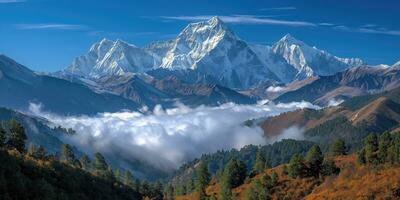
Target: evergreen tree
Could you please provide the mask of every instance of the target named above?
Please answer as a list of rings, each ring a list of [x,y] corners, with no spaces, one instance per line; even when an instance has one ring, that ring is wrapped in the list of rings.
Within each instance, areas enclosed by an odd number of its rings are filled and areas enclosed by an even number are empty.
[[[94,172],[95,174],[104,178],[109,179],[110,177],[110,173],[108,165],[105,159],[101,153],[95,153],[94,157],[93,166]]]
[[[32,157],[38,159],[44,159],[46,155],[45,149],[41,146],[40,145],[38,146],[32,143],[29,144],[29,145],[27,154]]]
[[[306,157],[306,161],[309,167],[309,172],[311,176],[313,176],[318,177],[321,171],[321,167],[323,160],[323,156],[319,146],[318,145],[314,145],[307,153]]]
[[[357,152],[357,159],[360,164],[366,164],[365,152],[365,148],[362,148],[361,150]]]
[[[133,177],[132,173],[128,170],[126,170],[124,174],[124,176],[123,183],[128,186],[132,187],[134,183],[133,182]]]
[[[23,152],[25,149],[25,142],[27,138],[24,127],[15,120],[11,120],[10,123],[10,132],[8,141],[8,145],[16,149],[20,152]]]
[[[0,147],[3,147],[5,145],[7,137],[7,133],[6,131],[0,123]]]
[[[378,159],[380,163],[384,163],[389,161],[388,156],[388,151],[389,149],[392,145],[392,137],[390,133],[388,132],[386,132],[379,137],[378,152]]]
[[[340,168],[338,168],[333,160],[329,159],[325,159],[322,164],[321,173],[324,176],[336,175],[337,174],[340,172]]]
[[[256,158],[255,163],[253,167],[253,171],[256,175],[257,174],[263,173],[266,167],[266,160],[264,156],[260,150],[259,149],[256,155]]]
[[[106,161],[105,160],[105,159],[101,153],[97,152],[96,154],[95,152],[94,161],[94,169],[98,171],[106,171],[108,169],[108,165]]]
[[[174,200],[174,187],[170,184],[169,183],[165,190],[165,194],[166,200]]]
[[[61,150],[60,161],[71,165],[74,165],[76,161],[75,155],[73,151],[71,146],[68,144],[62,144],[61,146]]]
[[[186,192],[189,193],[193,192],[196,188],[194,181],[191,177],[190,179],[187,180],[186,185]]]
[[[205,190],[210,180],[210,174],[209,174],[207,165],[205,161],[200,161],[199,165],[196,172],[196,191],[198,192],[200,200],[202,200],[206,199],[206,194]]]
[[[151,195],[150,194],[151,199],[156,200],[163,200],[163,187],[161,182],[159,181],[155,182],[152,188]]]
[[[268,191],[259,180],[255,180],[251,185],[250,187],[246,192],[246,200],[267,200],[271,199],[271,197],[268,192]]]
[[[377,154],[378,148],[378,140],[376,135],[375,134],[371,134],[367,136],[364,142],[365,148],[364,146],[365,152],[365,157],[366,163],[371,164],[378,164],[378,158]]]
[[[396,132],[398,133],[395,133],[393,137],[394,137],[393,151],[394,157],[394,162],[396,163],[400,163],[400,132]]]
[[[39,145],[36,152],[36,158],[39,159],[45,159],[46,157],[46,151],[44,147],[40,145]]]
[[[83,170],[88,171],[92,170],[91,169],[91,162],[89,157],[87,156],[89,155],[83,154],[79,161]]]
[[[271,176],[271,184],[270,182],[271,187],[275,187],[277,185],[278,181],[279,178],[277,173],[275,172],[273,172]]]
[[[337,156],[346,155],[346,148],[345,141],[342,139],[338,139],[336,140],[335,140],[333,144],[330,146],[329,153],[332,156]]]
[[[115,178],[119,181],[121,180],[121,173],[120,169],[116,169],[114,173]]]
[[[232,199],[232,188],[234,188],[242,184],[245,180],[247,171],[246,166],[243,162],[235,159],[231,159],[226,165],[223,171],[223,174],[221,179],[221,183],[220,188],[221,186],[221,192],[219,198],[221,200],[228,200]]]
[[[296,155],[293,155],[289,163],[288,170],[288,175],[292,178],[296,178],[300,176],[303,176],[304,171],[305,167],[304,165],[304,161],[303,157],[299,154],[294,154]]]

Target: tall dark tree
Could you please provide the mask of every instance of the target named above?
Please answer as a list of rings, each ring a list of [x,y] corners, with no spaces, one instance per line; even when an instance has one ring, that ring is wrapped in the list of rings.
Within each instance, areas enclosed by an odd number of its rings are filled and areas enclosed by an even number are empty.
[[[126,170],[124,174],[124,176],[123,183],[128,186],[132,187],[134,183],[133,181],[133,177],[132,173],[128,170]]]
[[[321,168],[323,160],[323,156],[320,147],[317,145],[315,145],[311,147],[311,149],[307,152],[306,159],[307,165],[308,163],[309,171],[310,175],[313,176],[318,177],[321,171]]]
[[[46,157],[46,153],[45,149],[41,146],[39,144],[39,146],[32,143],[29,144],[31,145],[29,145],[27,154],[32,157],[38,159],[44,159]]]
[[[0,124],[0,147],[4,146],[5,142],[6,144],[7,135],[6,131],[3,127],[1,123]]]
[[[340,168],[337,167],[335,163],[332,159],[325,159],[322,164],[321,173],[324,176],[336,175],[337,174],[340,172]]]
[[[288,168],[288,175],[292,178],[296,178],[300,176],[303,176],[305,168],[304,164],[304,160],[302,156],[300,154],[297,154],[293,155],[289,163]]]
[[[61,146],[61,150],[60,161],[71,165],[74,165],[76,161],[75,155],[72,148],[69,144],[64,144]]]
[[[206,199],[206,195],[207,196],[205,191],[208,184],[210,180],[210,175],[208,171],[208,167],[206,162],[202,160],[199,164],[196,173],[196,179],[195,183],[196,187],[196,191],[198,192],[200,200],[202,200]]]
[[[266,188],[259,180],[254,180],[250,187],[246,192],[246,200],[267,200],[271,199],[271,197],[268,190]]]
[[[266,167],[266,160],[264,156],[260,150],[259,149],[256,155],[256,158],[255,163],[253,167],[253,171],[256,175],[257,174],[263,173]]]
[[[175,199],[174,192],[174,187],[170,184],[166,187],[165,191],[165,195],[164,195],[166,198],[166,200],[173,200]]]
[[[89,155],[83,154],[80,159],[79,161],[81,165],[82,169],[87,170],[85,171],[90,171],[91,169],[91,161],[89,157],[87,156]]]
[[[331,145],[329,151],[329,155],[333,156],[337,156],[346,155],[347,151],[346,150],[346,145],[344,140],[342,139],[338,139],[334,141]]]
[[[271,187],[273,187],[277,185],[278,184],[278,180],[279,178],[277,173],[275,172],[273,172],[271,176],[271,184],[270,182]]]
[[[378,152],[378,159],[380,163],[382,163],[389,162],[388,155],[388,151],[392,145],[392,134],[388,132],[386,132],[379,137]]]
[[[366,164],[365,149],[366,148],[363,148],[357,152],[357,159],[360,164]]]
[[[94,163],[93,169],[94,167],[94,172],[98,175],[107,178],[109,178],[109,174],[108,165],[105,159],[101,153],[97,152],[94,156],[94,160],[93,165]]]
[[[365,156],[366,163],[371,164],[378,164],[378,143],[378,139],[376,135],[375,134],[371,134],[367,136],[364,142]]]
[[[242,161],[234,159],[231,159],[226,165],[223,171],[222,177],[221,180],[221,192],[219,198],[219,199],[223,200],[227,200],[232,199],[232,188],[234,188],[242,184],[243,184],[247,174],[246,164]]]
[[[10,121],[10,133],[8,141],[8,145],[16,149],[21,152],[23,152],[25,149],[25,142],[27,138],[24,127],[15,120],[14,119]]]

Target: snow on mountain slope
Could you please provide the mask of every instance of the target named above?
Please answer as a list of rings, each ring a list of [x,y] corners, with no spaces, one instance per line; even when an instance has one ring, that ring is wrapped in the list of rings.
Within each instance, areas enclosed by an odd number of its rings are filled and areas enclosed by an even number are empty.
[[[344,70],[350,67],[362,65],[362,60],[355,58],[340,58],[318,49],[287,35],[271,47],[262,45],[250,45],[241,39],[225,24],[217,17],[212,17],[210,20],[196,23],[191,23],[173,40],[154,42],[143,48],[128,44],[120,40],[112,41],[105,39],[93,45],[87,54],[75,59],[71,66],[55,76],[65,77],[71,75],[94,79],[104,76],[123,75],[127,73],[149,73],[155,70],[164,70],[163,73],[177,74],[187,74],[182,71],[192,71],[196,76],[187,79],[199,80],[203,82],[207,80],[212,80],[212,84],[218,84],[226,87],[243,89],[253,87],[269,81],[274,81],[284,83],[289,83],[295,80],[301,80],[311,76],[322,75],[330,75]]]
[[[291,65],[295,67],[298,71],[296,78],[299,79],[304,79],[304,78],[316,75],[332,75],[336,73],[344,70],[351,67],[355,67],[360,66],[363,64],[362,60],[355,58],[340,58],[332,55],[324,51],[320,50],[315,47],[311,47],[299,40],[293,37],[289,33],[283,37],[283,38],[273,45],[272,49],[276,54],[280,55]]]
[[[255,85],[266,80],[280,80],[277,76],[266,67],[246,42],[240,39],[217,17],[213,17],[208,21],[189,24],[179,35],[176,39],[172,48],[167,53],[160,67],[172,70],[180,70],[185,69],[197,70],[207,75],[212,75],[218,79],[221,85],[227,86],[233,88],[243,88]]]
[[[281,82],[286,83],[292,82],[297,74],[297,70],[291,65],[287,63],[285,59],[281,56],[276,54],[272,50],[270,46],[256,44],[250,46],[252,50],[256,53],[259,58],[267,68],[275,74],[279,78]]]
[[[68,73],[86,77],[97,78],[106,75],[122,75],[127,72],[142,73],[152,69],[160,64],[157,61],[150,53],[145,50],[120,40],[114,42],[106,39],[103,39],[102,41],[93,45],[87,54],[79,57],[74,60],[71,66],[70,66],[64,71]]]

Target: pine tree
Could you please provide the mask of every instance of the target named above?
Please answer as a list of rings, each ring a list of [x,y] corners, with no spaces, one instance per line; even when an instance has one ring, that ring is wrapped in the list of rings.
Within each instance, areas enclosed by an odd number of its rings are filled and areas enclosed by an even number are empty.
[[[346,148],[345,141],[342,139],[338,139],[336,140],[335,140],[333,144],[330,146],[329,153],[332,156],[337,156],[346,155]]]
[[[257,174],[263,173],[266,167],[266,160],[261,151],[259,149],[256,155],[256,158],[255,163],[253,167],[253,173],[254,171],[256,175]]]
[[[210,175],[208,171],[207,163],[204,161],[200,161],[196,173],[196,181],[195,186],[196,184],[196,191],[198,192],[200,200],[202,200],[206,199],[206,194],[205,190],[210,180]]]
[[[83,170],[88,171],[92,170],[91,169],[91,162],[89,157],[87,156],[89,155],[83,154],[79,161]]]
[[[384,163],[389,161],[388,156],[388,151],[389,149],[392,145],[392,137],[390,133],[389,132],[385,132],[379,137],[378,152],[378,159],[380,163]]]
[[[360,164],[366,164],[365,152],[365,148],[362,148],[361,150],[357,152],[357,159]]]
[[[378,164],[378,158],[377,154],[378,148],[378,140],[376,135],[375,134],[371,134],[367,136],[364,142],[365,148],[364,146],[365,152],[365,157],[366,163],[371,164]]]
[[[132,173],[128,170],[126,170],[124,174],[124,176],[123,183],[128,186],[133,187],[134,182],[133,181],[133,177]]]
[[[221,192],[219,198],[221,200],[228,200],[232,199],[232,188],[234,188],[242,184],[245,180],[247,171],[246,166],[243,162],[235,159],[231,159],[226,165],[223,171],[223,174],[221,180]]]
[[[303,176],[304,171],[305,167],[304,165],[304,161],[303,157],[299,154],[294,154],[296,155],[293,155],[289,163],[288,170],[288,175],[292,178],[296,178],[300,176]]]
[[[25,149],[25,142],[27,138],[24,127],[15,120],[11,120],[10,123],[10,132],[8,141],[8,145],[16,149],[20,152],[23,152]]]
[[[41,146],[40,145],[38,146],[32,143],[30,143],[28,149],[27,155],[28,155],[34,158],[39,159],[44,159],[46,155],[45,149]]]
[[[277,173],[275,172],[273,172],[271,176],[271,184],[270,182],[271,187],[275,187],[277,185],[278,181],[279,178]]]
[[[64,144],[61,146],[61,150],[60,161],[71,165],[74,165],[76,161],[75,155],[73,151],[71,146],[68,144]]]
[[[0,123],[0,147],[3,147],[5,145],[7,137],[7,135],[6,131]]]
[[[166,200],[174,200],[174,187],[170,184],[168,184],[165,190],[165,194]]]
[[[104,177],[108,177],[109,173],[108,172],[108,165],[105,159],[101,153],[97,152],[94,157],[94,169],[96,174]]]
[[[332,159],[325,159],[322,164],[321,173],[324,176],[336,175],[337,174],[340,172],[340,168],[337,167],[335,163]]]
[[[394,137],[394,142],[393,147],[394,145],[393,149],[394,153],[394,162],[396,163],[400,163],[400,132],[396,132],[398,133],[395,133],[393,137]]]
[[[246,200],[267,200],[271,199],[271,197],[268,192],[268,191],[259,180],[255,180],[251,185],[250,187],[246,192]]]
[[[317,145],[315,145],[311,147],[311,148],[307,153],[306,157],[306,161],[309,167],[309,172],[311,176],[318,177],[321,171],[321,167],[323,160],[323,156],[319,146]]]

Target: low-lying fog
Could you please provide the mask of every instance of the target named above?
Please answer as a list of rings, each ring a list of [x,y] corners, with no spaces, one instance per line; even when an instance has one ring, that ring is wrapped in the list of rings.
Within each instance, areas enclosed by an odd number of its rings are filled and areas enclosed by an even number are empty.
[[[285,131],[277,138],[265,138],[261,129],[257,126],[251,127],[242,125],[245,120],[275,115],[280,113],[306,107],[313,108],[319,108],[307,102],[301,102],[285,104],[264,103],[252,105],[239,105],[232,103],[224,104],[217,107],[200,106],[196,108],[192,108],[179,104],[174,109],[164,109],[158,106],[152,111],[139,112],[131,111],[112,113],[100,113],[95,116],[63,116],[42,112],[41,105],[31,104],[29,111],[35,115],[47,118],[52,123],[76,130],[76,134],[65,139],[81,150],[90,154],[97,151],[104,153],[123,155],[125,159],[137,159],[148,162],[158,168],[165,170],[175,169],[185,162],[200,156],[201,154],[214,152],[223,149],[240,148],[245,145],[252,144],[260,145],[287,138],[302,139],[302,130],[292,127]]]

